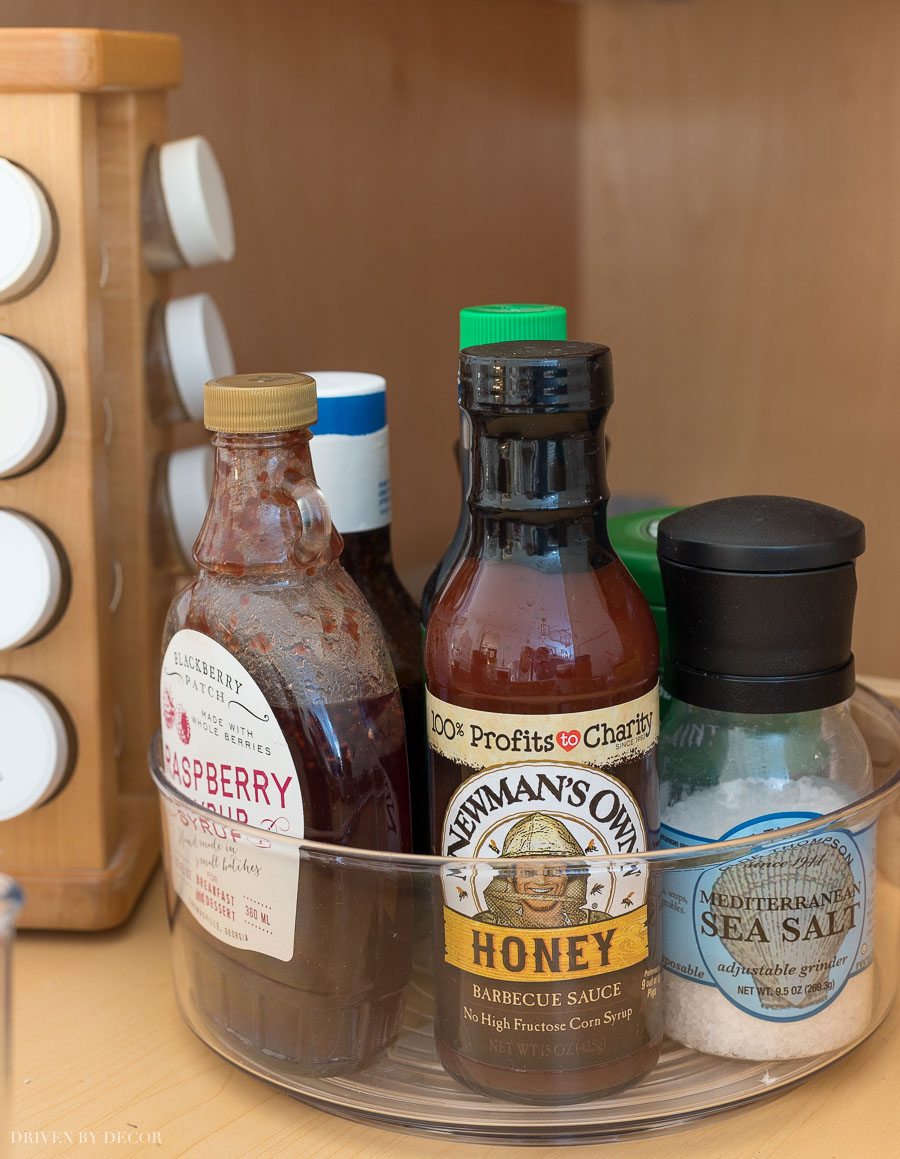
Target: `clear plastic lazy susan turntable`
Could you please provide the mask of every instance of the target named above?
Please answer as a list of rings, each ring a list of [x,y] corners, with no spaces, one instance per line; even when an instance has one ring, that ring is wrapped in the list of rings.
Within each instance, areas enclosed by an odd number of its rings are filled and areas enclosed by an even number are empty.
[[[800,966],[790,985],[771,984],[772,1003],[790,1006],[787,1023],[820,1025],[822,1033],[802,1032],[803,1057],[742,1059],[702,1053],[665,1038],[657,1065],[638,1083],[602,1097],[546,1106],[489,1097],[461,1084],[441,1066],[435,1044],[435,973],[444,951],[443,905],[448,888],[467,890],[511,871],[510,860],[397,856],[292,840],[251,829],[196,807],[169,785],[155,753],[151,763],[161,800],[176,994],[185,1019],[206,1044],[238,1067],[321,1109],[367,1124],[429,1136],[495,1143],[555,1144],[597,1142],[670,1131],[771,1098],[848,1053],[880,1025],[896,999],[900,944],[900,713],[875,695],[860,688],[852,705],[873,759],[876,789],[847,808],[780,829],[712,844],[618,858],[588,854],[578,860],[587,885],[636,874],[654,889],[709,874],[727,884],[747,859],[780,864],[796,848],[840,848],[864,844],[874,854],[866,945],[854,946],[854,957],[865,966],[854,973],[840,967],[842,942],[820,928],[823,961]],[[203,895],[204,868],[230,858],[248,880],[247,897]],[[231,917],[237,906],[244,906],[261,942],[281,938],[280,956],[243,950]],[[289,937],[273,929],[266,907],[286,903],[295,907]],[[767,970],[752,954],[734,967],[758,978]],[[662,1002],[679,1000],[667,970],[662,971]],[[202,925],[195,915],[200,904],[219,914]],[[213,937],[209,922],[222,922],[222,931]]]

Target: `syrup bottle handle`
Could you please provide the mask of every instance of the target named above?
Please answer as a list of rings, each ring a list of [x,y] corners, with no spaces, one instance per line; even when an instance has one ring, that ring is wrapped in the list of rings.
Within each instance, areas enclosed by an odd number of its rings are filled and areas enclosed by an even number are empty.
[[[294,496],[301,518],[302,530],[294,545],[293,552],[296,561],[304,566],[315,565],[323,561],[332,536],[332,523],[330,511],[324,495],[317,485],[309,479],[302,479],[294,491]]]

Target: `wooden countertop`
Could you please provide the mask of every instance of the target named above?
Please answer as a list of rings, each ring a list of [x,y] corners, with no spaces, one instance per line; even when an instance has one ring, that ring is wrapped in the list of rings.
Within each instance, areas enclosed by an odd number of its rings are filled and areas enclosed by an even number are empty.
[[[182,1022],[172,993],[162,877],[158,872],[131,921],[119,930],[103,934],[19,933],[13,979],[13,1071],[10,1121],[13,1159],[76,1155],[151,1159],[272,1159],[301,1155],[306,1159],[428,1159],[460,1155],[464,1159],[600,1155],[598,1148],[512,1148],[427,1140],[357,1125],[314,1110],[231,1067],[206,1048]],[[900,1130],[900,1006],[870,1040],[850,1056],[791,1091],[733,1117],[666,1136],[613,1144],[605,1152],[633,1159],[737,1159],[847,1159],[897,1156]]]

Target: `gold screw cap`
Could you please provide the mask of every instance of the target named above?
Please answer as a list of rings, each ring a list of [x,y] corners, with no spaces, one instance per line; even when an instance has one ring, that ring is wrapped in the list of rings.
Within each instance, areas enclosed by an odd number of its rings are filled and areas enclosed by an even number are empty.
[[[220,377],[207,382],[204,389],[204,426],[210,430],[231,433],[275,433],[308,427],[317,421],[316,383],[312,377],[301,373],[258,373]]]

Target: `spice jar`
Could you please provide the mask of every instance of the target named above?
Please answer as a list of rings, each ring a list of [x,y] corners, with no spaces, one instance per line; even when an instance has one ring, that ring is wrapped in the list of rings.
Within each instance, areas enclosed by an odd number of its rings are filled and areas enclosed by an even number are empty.
[[[861,521],[824,505],[778,496],[744,496],[704,503],[667,517],[658,526],[658,550],[668,614],[670,660],[666,678],[673,700],[660,734],[661,846],[675,848],[785,828],[844,807],[873,788],[870,756],[848,706],[855,685],[851,635],[856,586],[854,561],[865,545]],[[874,854],[872,830],[786,840],[774,850],[710,868],[666,871],[663,892],[664,1023],[669,1036],[703,1052],[753,1059],[793,1058],[838,1049],[864,1034],[869,1024],[873,982]]]
[[[173,580],[172,591],[180,590],[193,576],[195,570],[192,551],[207,512],[213,475],[214,456],[211,446],[205,445],[183,448],[159,456],[155,462],[152,486],[152,506],[149,527],[150,550],[154,566],[167,572]]]
[[[45,803],[63,787],[72,768],[75,753],[74,732],[66,714],[46,690],[20,680],[2,677],[0,681],[0,735],[3,739],[3,761],[5,768],[15,770],[15,775],[0,776],[0,821],[8,820],[37,808]]]
[[[190,420],[200,420],[203,416],[203,387],[209,379],[234,373],[234,361],[226,328],[213,298],[206,292],[153,304],[149,317],[145,360],[149,406],[153,421],[160,425]]]
[[[0,157],[0,302],[10,301],[28,293],[38,285],[50,269],[56,252],[58,236],[57,222],[49,197],[35,178],[23,168],[7,159]]]
[[[62,548],[40,524],[23,512],[0,509],[0,560],[4,561],[0,573],[0,651],[28,645],[49,630],[63,613],[69,590],[69,569]]]
[[[231,260],[235,251],[233,224],[230,204],[222,172],[209,142],[200,135],[151,147],[148,152],[142,181],[141,218],[145,262],[152,273],[162,273],[185,267],[197,267]]]
[[[22,342],[8,336],[0,335],[0,459],[0,478],[21,474],[38,465],[52,450],[59,438],[64,410],[61,393],[50,369],[38,353]]]

